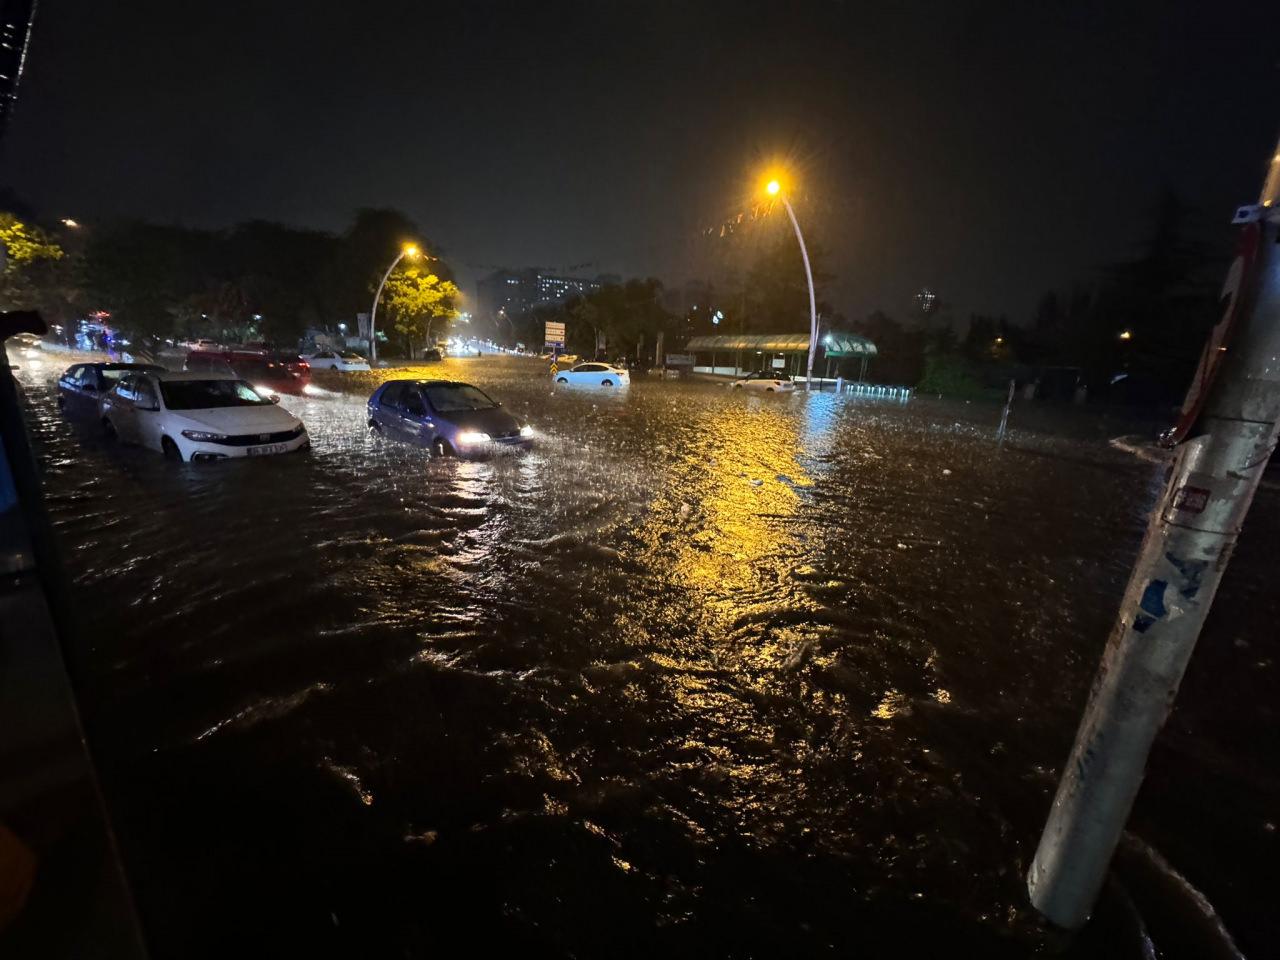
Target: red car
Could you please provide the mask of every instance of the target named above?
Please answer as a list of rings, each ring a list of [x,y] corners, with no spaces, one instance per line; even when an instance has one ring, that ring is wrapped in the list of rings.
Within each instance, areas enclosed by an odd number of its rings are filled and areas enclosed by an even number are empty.
[[[229,372],[250,383],[261,392],[300,394],[310,381],[310,364],[296,355],[265,350],[233,349],[218,351],[192,351],[187,355],[184,370],[198,372]]]

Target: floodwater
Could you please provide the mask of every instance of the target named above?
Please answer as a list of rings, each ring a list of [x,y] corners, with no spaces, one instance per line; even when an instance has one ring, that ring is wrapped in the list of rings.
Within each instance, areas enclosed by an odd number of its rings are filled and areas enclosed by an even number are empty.
[[[308,423],[311,454],[220,464],[178,465],[64,423],[51,401],[58,358],[27,362],[19,375],[80,627],[67,652],[139,905],[158,957],[285,955],[412,957],[519,950],[529,956],[1022,956],[1141,957],[1152,941],[1164,956],[1229,956],[1211,910],[1246,955],[1274,955],[1280,924],[1273,906],[1278,806],[1275,632],[1280,594],[1269,581],[1280,518],[1275,485],[1265,484],[1135,811],[1117,871],[1092,926],[1074,941],[1043,926],[1027,905],[1023,877],[1164,468],[1106,442],[1133,427],[1081,412],[1016,407],[1004,449],[992,442],[998,408],[915,399],[906,407],[823,395],[745,396],[712,384],[637,380],[629,390],[551,387],[539,363],[498,358],[448,361],[429,370],[483,385],[539,430],[535,450],[486,462],[444,460],[367,435],[362,404],[379,374],[317,377],[321,394],[282,401]]]

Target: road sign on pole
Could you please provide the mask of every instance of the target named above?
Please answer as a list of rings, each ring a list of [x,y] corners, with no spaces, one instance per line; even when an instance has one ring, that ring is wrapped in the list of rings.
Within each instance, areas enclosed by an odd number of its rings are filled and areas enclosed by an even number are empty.
[[[565,344],[565,323],[561,322],[546,322],[544,339],[547,347],[563,348]]]

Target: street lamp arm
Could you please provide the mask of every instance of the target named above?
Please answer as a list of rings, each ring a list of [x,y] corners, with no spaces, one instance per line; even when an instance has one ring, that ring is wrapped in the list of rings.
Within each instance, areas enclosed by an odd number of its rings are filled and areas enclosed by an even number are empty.
[[[384,274],[379,284],[373,300],[370,317],[370,346],[371,366],[376,367],[377,363],[376,332],[376,313],[382,291],[390,275],[398,264],[404,257],[407,251],[402,250],[392,262]]]
[[[812,378],[814,358],[818,337],[815,290],[811,267],[806,245],[799,224],[792,207],[785,195],[781,198],[797,238],[804,264],[808,288],[811,326],[809,347],[807,356],[806,389],[812,391]]]

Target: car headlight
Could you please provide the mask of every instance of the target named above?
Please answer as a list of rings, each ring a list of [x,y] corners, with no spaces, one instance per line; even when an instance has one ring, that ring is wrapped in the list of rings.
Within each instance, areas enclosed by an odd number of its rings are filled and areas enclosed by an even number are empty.
[[[462,431],[457,436],[458,442],[463,445],[472,445],[482,443],[490,442],[491,438],[489,434],[477,431]]]
[[[227,440],[227,435],[217,433],[194,430],[182,430],[181,433],[187,439],[199,442],[218,442]]]
[[[532,427],[529,425],[525,425],[520,428],[519,434],[523,438],[532,437],[534,432]]]

